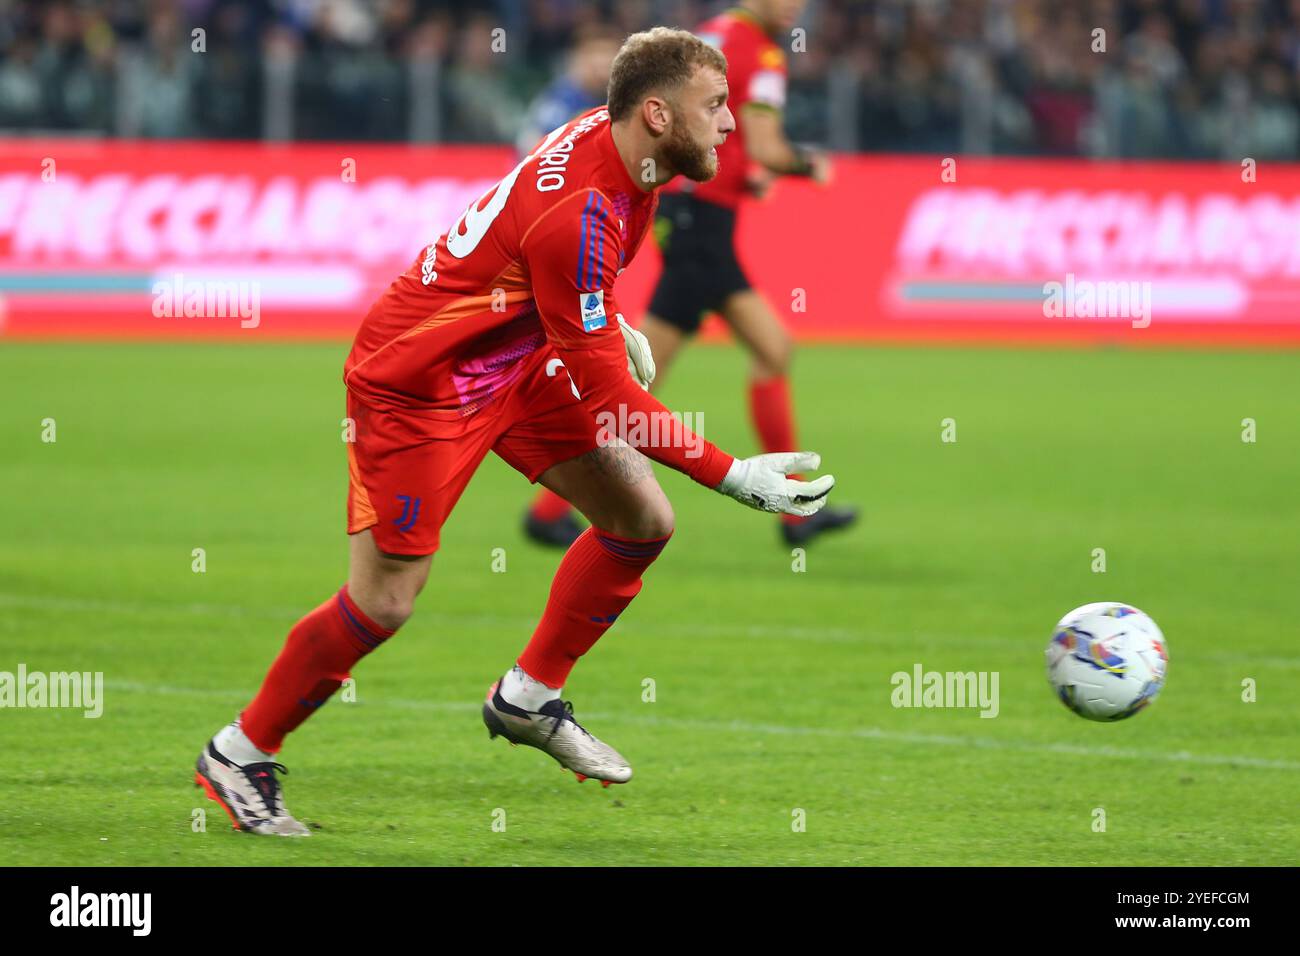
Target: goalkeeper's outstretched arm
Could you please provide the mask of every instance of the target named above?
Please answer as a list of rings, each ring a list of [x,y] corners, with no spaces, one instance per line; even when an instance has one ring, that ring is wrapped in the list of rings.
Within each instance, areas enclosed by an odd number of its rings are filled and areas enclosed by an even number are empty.
[[[578,395],[612,438],[620,439],[654,460],[678,470],[698,482],[758,510],[810,516],[822,507],[835,479],[827,474],[807,483],[786,476],[819,467],[820,456],[809,452],[778,453],[737,460],[699,435],[644,389],[653,379],[653,360],[646,341],[622,322],[612,291],[621,256],[621,237],[608,218],[586,225],[600,232],[599,242],[582,241],[575,218],[552,214],[547,222],[530,233],[524,249],[533,283],[534,299],[547,337],[561,359]],[[579,247],[602,250],[598,256],[590,257],[584,282],[579,286]]]

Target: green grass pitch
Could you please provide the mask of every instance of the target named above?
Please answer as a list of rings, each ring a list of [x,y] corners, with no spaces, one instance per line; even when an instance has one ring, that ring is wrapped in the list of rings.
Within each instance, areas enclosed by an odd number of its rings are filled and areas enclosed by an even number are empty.
[[[334,592],[345,577],[342,345],[15,344],[0,347],[0,671],[103,671],[107,701],[99,720],[71,710],[0,710],[0,861],[6,864],[349,865],[937,864],[1000,865],[1295,864],[1300,854],[1294,799],[1300,780],[1300,587],[1300,357],[1293,353],[805,347],[794,372],[802,440],[839,479],[832,499],[864,508],[859,528],[813,544],[800,573],[774,522],[661,469],[678,528],[638,599],[577,669],[566,691],[579,719],[630,757],[637,777],[623,788],[579,784],[542,753],[489,740],[478,713],[484,691],[522,648],[541,609],[558,555],[524,543],[517,526],[531,487],[490,456],[447,525],[431,578],[407,627],[355,670],[357,701],[334,700],[287,742],[286,803],[317,830],[308,841],[263,840],[232,832],[222,811],[191,784],[200,746],[250,698],[293,621]],[[1172,652],[1169,680],[1156,705],[1127,722],[1094,725],[1067,712],[1047,688],[1043,652],[1053,624],[1070,607],[1111,598],[1137,604],[1162,624]],[[744,409],[745,358],[732,348],[700,346],[684,354],[661,395],[671,407],[705,413],[705,436],[740,454],[757,452]],[[892,708],[891,674],[923,668],[1000,674],[1000,711]],[[206,550],[206,573],[192,571],[193,548]],[[41,441],[44,418],[55,419],[56,442]],[[1255,419],[1257,441],[1242,441],[1244,418]],[[496,548],[505,549],[505,573],[491,570]],[[1106,572],[1093,571],[1095,548],[1105,549]],[[948,417],[958,440],[940,441]]]

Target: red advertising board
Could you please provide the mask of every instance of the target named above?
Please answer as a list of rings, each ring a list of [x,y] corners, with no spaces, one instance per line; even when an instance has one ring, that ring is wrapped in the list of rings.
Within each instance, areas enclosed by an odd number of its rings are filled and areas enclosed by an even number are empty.
[[[932,341],[1300,344],[1300,166],[1106,162],[841,156],[829,188],[787,179],[741,212],[739,250],[748,270],[796,335],[805,339]],[[515,161],[505,148],[44,141],[6,141],[0,148],[0,334],[14,337],[137,336],[347,337],[381,289]],[[619,301],[632,316],[643,311],[660,266],[652,242],[620,279]]]

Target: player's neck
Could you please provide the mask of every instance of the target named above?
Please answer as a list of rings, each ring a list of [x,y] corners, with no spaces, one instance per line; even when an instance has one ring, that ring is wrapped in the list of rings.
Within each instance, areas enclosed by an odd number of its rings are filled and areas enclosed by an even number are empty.
[[[630,178],[644,192],[649,192],[671,180],[677,174],[667,169],[657,157],[654,140],[631,122],[613,122],[611,126],[611,134],[615,148]],[[652,168],[655,177],[647,182],[645,175]],[[652,160],[650,167],[646,167],[646,159]]]

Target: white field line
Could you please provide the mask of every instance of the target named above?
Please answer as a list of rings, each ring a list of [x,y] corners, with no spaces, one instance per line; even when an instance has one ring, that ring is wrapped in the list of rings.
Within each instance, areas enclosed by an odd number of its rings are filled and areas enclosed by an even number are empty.
[[[1291,771],[1300,771],[1300,762],[1256,757],[1193,753],[1188,751],[1169,752],[1112,747],[1049,743],[986,736],[933,734],[892,731],[874,727],[834,729],[736,721],[716,721],[652,717],[606,712],[585,712],[582,719],[610,723],[712,733],[884,741],[934,746],[997,751],[1049,753],[1069,756],[1152,761],[1168,763]],[[254,689],[235,690],[203,689],[120,681],[106,681],[106,689],[131,693],[188,696],[227,700],[236,706],[250,697]],[[481,702],[437,701],[367,696],[364,703],[368,706],[470,714],[479,711]]]
[[[858,644],[892,639],[936,643],[968,644],[991,643],[1015,646],[1024,642],[1007,638],[928,634],[892,635],[845,628],[817,628],[801,626],[699,623],[684,624],[655,621],[624,624],[626,630],[688,636],[710,635],[799,640],[825,643]],[[282,622],[286,629],[316,605],[295,608],[249,607],[232,604],[189,603],[185,604],[153,604],[73,598],[49,598],[0,592],[0,607],[17,607],[63,613],[117,614],[147,616],[155,619],[162,615],[213,616]],[[536,626],[537,617],[451,613],[437,609],[436,599],[424,599],[417,607],[411,622],[416,626],[435,625],[442,621],[501,628],[528,636]]]
[[[999,646],[1019,651],[1037,643],[1018,637],[921,632],[903,633],[857,629],[735,623],[676,623],[664,621],[628,621],[620,624],[620,631],[687,637],[700,636],[734,637],[836,644],[869,644],[879,646],[915,645],[919,649],[926,645],[974,646]],[[213,616],[280,622],[285,630],[316,605],[287,608],[198,603],[173,604],[163,603],[153,604],[73,598],[51,598],[0,592],[0,607],[16,607],[53,612],[138,615],[157,619],[160,615]],[[453,613],[439,610],[431,599],[418,606],[411,623],[416,627],[436,627],[442,621],[497,628],[527,637],[536,626],[537,617]],[[1215,662],[1300,670],[1300,657],[1261,657],[1248,654],[1219,652],[1204,658]],[[1040,643],[1045,646],[1049,635],[1044,635]]]

